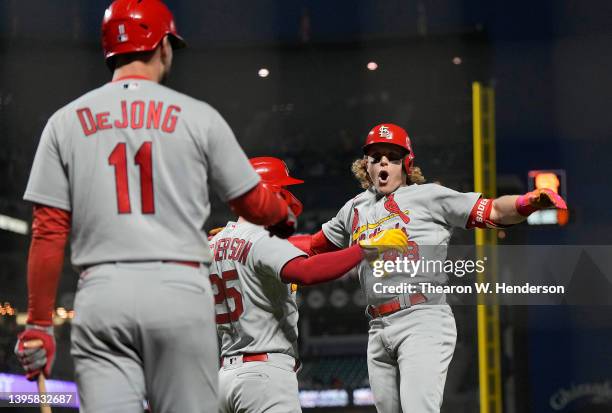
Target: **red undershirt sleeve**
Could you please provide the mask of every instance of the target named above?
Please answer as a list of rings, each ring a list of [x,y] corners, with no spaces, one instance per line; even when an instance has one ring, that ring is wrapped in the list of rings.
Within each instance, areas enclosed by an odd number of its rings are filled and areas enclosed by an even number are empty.
[[[357,265],[364,257],[363,251],[359,245],[354,246],[338,251],[325,253],[307,258],[302,256],[290,260],[283,268],[281,272],[281,281],[288,283],[293,283],[301,285],[311,285],[333,280],[339,278]]]
[[[71,213],[62,209],[40,205],[35,205],[33,211],[32,236],[29,253],[27,271],[28,293],[28,314],[27,323],[45,326],[52,326],[52,317],[55,305],[56,294],[63,265],[65,245],[70,232],[71,222]]]
[[[295,246],[306,253],[310,256],[323,253],[337,251],[340,249],[330,241],[327,238],[321,230],[312,235],[308,234],[295,235],[288,238],[289,241]]]
[[[297,248],[308,254],[310,256],[314,255],[311,250],[311,246],[312,234],[298,234],[300,235],[295,235],[288,238],[287,240],[293,244]]]
[[[341,249],[331,242],[325,235],[322,230],[320,230],[312,236],[311,245],[311,249],[314,254],[319,254],[323,253],[337,251]]]

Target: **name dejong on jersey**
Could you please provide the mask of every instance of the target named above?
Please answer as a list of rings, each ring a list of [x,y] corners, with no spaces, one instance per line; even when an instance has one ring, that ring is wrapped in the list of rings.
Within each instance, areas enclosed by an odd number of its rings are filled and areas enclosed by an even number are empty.
[[[77,109],[76,112],[84,134],[87,136],[94,134],[100,130],[113,129],[124,129],[128,128],[136,130],[144,128],[147,129],[160,129],[166,133],[174,133],[178,119],[178,115],[181,111],[181,107],[173,104],[167,105],[161,101],[151,100],[145,103],[143,100],[136,100],[129,103],[125,100],[120,101],[121,117],[117,119],[108,119],[112,116],[110,111],[93,112],[91,108],[87,107]]]

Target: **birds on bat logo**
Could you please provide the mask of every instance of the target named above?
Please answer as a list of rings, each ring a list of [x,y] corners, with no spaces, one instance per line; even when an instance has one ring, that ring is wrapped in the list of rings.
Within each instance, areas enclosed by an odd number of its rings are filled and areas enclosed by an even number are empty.
[[[387,126],[383,125],[379,127],[379,136],[383,138],[391,140],[393,138],[393,134],[389,128]]]
[[[384,203],[384,208],[389,212],[393,214],[397,214],[406,225],[410,222],[410,219],[406,213],[402,211],[397,203],[394,198],[394,194],[387,195],[387,199]]]

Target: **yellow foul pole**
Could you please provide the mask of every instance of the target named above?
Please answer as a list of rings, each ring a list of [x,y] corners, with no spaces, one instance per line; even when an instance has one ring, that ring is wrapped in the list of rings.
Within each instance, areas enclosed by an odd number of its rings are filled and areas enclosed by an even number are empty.
[[[499,325],[499,307],[494,303],[485,303],[483,297],[479,296],[477,308],[478,344],[480,395],[480,413],[502,413],[501,360],[500,332]],[[473,116],[473,146],[474,190],[489,198],[496,198],[495,126],[494,117],[494,92],[492,88],[483,86],[475,81],[472,86]],[[477,251],[479,258],[485,255],[485,245],[495,245],[497,241],[496,230],[476,229],[475,240]],[[496,278],[496,267],[497,261],[494,249],[490,249],[492,255],[488,263],[487,272],[478,274],[477,281],[484,282],[486,276],[493,282]]]

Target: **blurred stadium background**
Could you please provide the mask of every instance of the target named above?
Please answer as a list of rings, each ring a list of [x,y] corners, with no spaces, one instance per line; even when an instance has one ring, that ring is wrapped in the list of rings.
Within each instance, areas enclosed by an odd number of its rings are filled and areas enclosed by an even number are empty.
[[[177,53],[169,86],[212,104],[225,116],[249,156],[269,155],[284,158],[295,176],[307,181],[294,192],[306,205],[299,229],[304,232],[316,231],[359,189],[349,170],[370,127],[380,122],[394,122],[406,128],[413,141],[417,162],[428,179],[462,191],[473,190],[472,145],[472,82],[479,81],[496,89],[497,194],[526,192],[529,169],[565,169],[570,218],[567,226],[518,227],[498,234],[499,244],[610,244],[612,240],[612,195],[610,188],[612,136],[612,3],[603,0],[518,2],[439,0],[382,0],[202,1],[167,1],[190,48]],[[50,114],[81,94],[109,80],[99,44],[99,25],[107,0],[5,0],[0,3],[0,329],[0,373],[21,374],[12,349],[26,305],[25,270],[29,237],[23,230],[30,218],[31,207],[21,200],[40,133]],[[502,307],[501,316],[503,407],[504,412],[612,412],[612,313],[607,306],[560,307]],[[354,276],[349,275],[337,282],[300,290],[300,345],[304,367],[299,377],[305,411],[372,412],[365,356],[367,324],[363,297]],[[477,331],[474,306],[455,306],[459,338],[446,385],[443,412],[479,412]],[[70,317],[77,277],[67,260],[58,296],[57,357],[53,375],[60,380],[73,381],[73,367],[69,354]],[[232,216],[226,206],[215,200],[209,228],[222,225]],[[454,242],[473,243],[473,233],[462,231]]]

